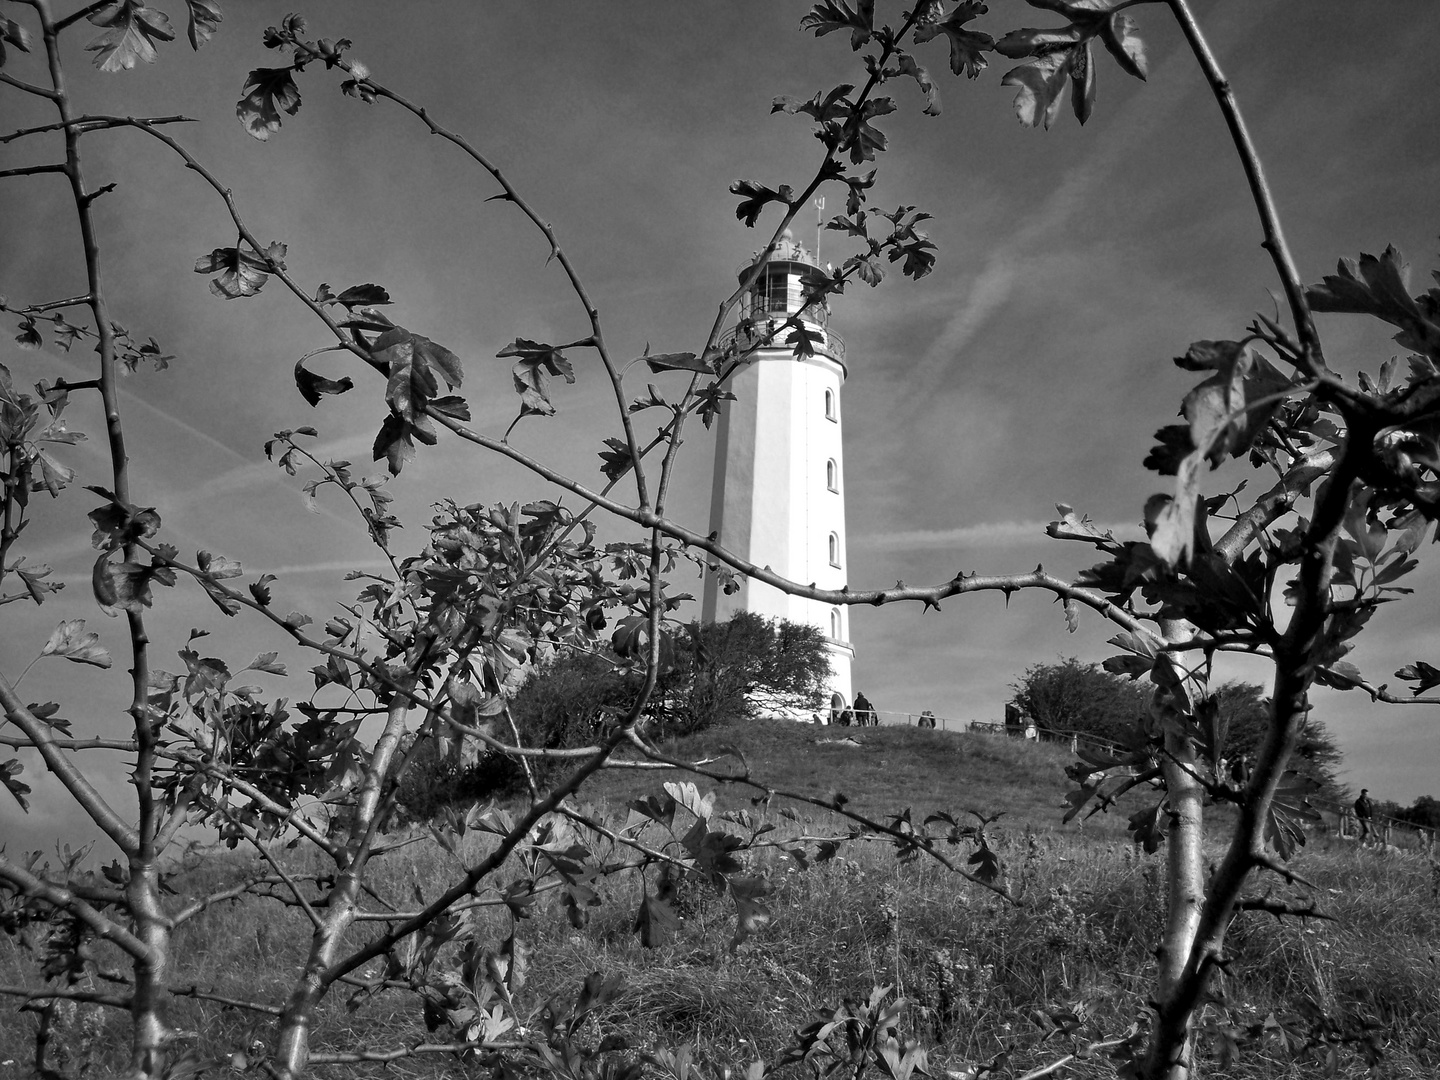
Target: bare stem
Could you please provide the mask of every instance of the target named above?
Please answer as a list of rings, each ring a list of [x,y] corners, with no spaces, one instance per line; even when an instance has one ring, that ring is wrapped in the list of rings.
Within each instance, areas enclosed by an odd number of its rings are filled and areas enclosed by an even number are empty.
[[[1270,255],[1281,284],[1302,346],[1303,356],[1310,373],[1318,377],[1328,373],[1318,332],[1304,295],[1302,283],[1285,239],[1275,204],[1260,160],[1228,80],[1224,75],[1189,7],[1187,0],[1167,0],[1170,7],[1220,107],[1245,174],[1259,216],[1264,237],[1262,245]]]

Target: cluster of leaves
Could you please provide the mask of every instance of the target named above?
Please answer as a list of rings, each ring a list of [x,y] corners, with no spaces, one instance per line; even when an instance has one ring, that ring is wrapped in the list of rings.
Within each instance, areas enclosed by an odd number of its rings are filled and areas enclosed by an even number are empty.
[[[928,1056],[918,1039],[901,1035],[901,1021],[907,1002],[903,997],[893,996],[893,986],[874,986],[866,999],[845,999],[836,1006],[819,1009],[819,1019],[796,1031],[795,1041],[781,1059],[783,1064],[802,1063],[816,1077],[848,1074],[858,1078],[870,1065],[889,1080],[909,1080],[913,1075],[930,1076]]]
[[[105,29],[84,47],[94,53],[93,62],[100,70],[111,73],[134,68],[137,62],[154,63],[157,58],[156,43],[173,41],[176,33],[166,13],[136,0],[115,0],[87,14],[88,22]],[[216,0],[185,0],[187,11],[187,37],[193,49],[198,51],[214,34],[224,17]]]

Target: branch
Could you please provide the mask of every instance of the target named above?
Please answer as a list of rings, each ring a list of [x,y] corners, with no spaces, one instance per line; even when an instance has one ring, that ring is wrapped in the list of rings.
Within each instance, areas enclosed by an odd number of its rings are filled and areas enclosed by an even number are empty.
[[[598,754],[579,768],[545,798],[533,804],[511,831],[501,839],[494,850],[466,873],[463,878],[413,917],[392,928],[328,970],[323,978],[326,985],[362,966],[370,960],[385,953],[404,937],[423,927],[443,913],[454,903],[474,891],[475,886],[503,863],[518,844],[545,815],[554,811],[595,772],[600,768],[603,762],[628,735],[627,727],[638,718],[638,710],[633,710],[625,725],[604,744]]]
[[[679,760],[669,758],[656,748],[648,745],[637,735],[631,735],[630,741],[645,755],[670,766],[719,783],[730,783],[744,785],[762,792],[768,797],[776,796],[824,809],[857,823],[866,829],[922,851],[937,861],[947,869],[1013,903],[1018,902],[1005,888],[983,880],[955,863],[935,847],[935,838],[919,832],[906,832],[875,821],[859,813],[845,809],[836,799],[823,799],[800,793],[771,788],[745,775],[711,772]]]
[[[1314,899],[1305,907],[1296,907],[1281,901],[1268,897],[1242,898],[1235,903],[1235,911],[1261,911],[1274,915],[1279,922],[1286,915],[1304,918],[1313,918],[1330,921],[1336,921],[1336,917],[1319,910]]]
[[[199,990],[197,986],[193,985],[188,988],[171,988],[170,993],[175,996],[215,1002],[230,1007],[252,1011],[274,1016],[281,1015],[282,1010],[274,1006],[238,999],[231,998]]]
[[[622,377],[606,347],[599,313],[568,256],[558,242],[553,229],[518,192],[498,167],[461,136],[433,120],[427,110],[372,79],[366,72],[355,73],[353,63],[342,58],[337,62],[339,66],[377,96],[390,100],[422,121],[431,132],[454,145],[489,173],[502,189],[502,198],[516,206],[540,231],[549,245],[551,257],[557,260],[565,273],[572,289],[584,309],[591,328],[591,340],[609,376],[628,450],[635,465],[637,498],[641,507],[647,507],[650,501],[643,469],[640,464],[639,446],[625,398]],[[296,41],[296,53],[310,60],[323,60],[329,65],[334,59],[323,56],[309,45]]]
[[[129,126],[134,118],[125,118],[101,115],[97,116],[86,115],[67,121],[62,121],[18,130],[6,136],[0,136],[0,145],[36,134],[59,130],[72,130],[82,134],[89,131],[121,126]],[[197,121],[192,118],[181,115],[166,117],[139,118],[145,123],[152,124],[166,124]]]
[[[64,173],[66,167],[62,164],[55,163],[4,170],[0,170],[0,178],[13,177],[49,173]]]
[[[55,29],[57,33],[78,21],[110,5],[113,0],[93,0],[95,1],[56,22]]]
[[[41,900],[56,908],[69,912],[91,929],[102,939],[112,942],[137,961],[150,963],[153,959],[151,948],[130,932],[109,919],[69,890],[47,883],[9,860],[4,854],[0,852],[0,879],[8,882],[22,894]]]
[[[0,701],[7,719],[18,727],[28,739],[28,746],[37,750],[47,766],[77,803],[120,849],[128,855],[138,850],[138,835],[108,803],[87,777],[68,758],[51,734],[50,725],[38,719],[20,699],[6,678],[0,674]]]
[[[318,930],[322,928],[322,921],[308,901],[301,892],[296,882],[283,868],[259,839],[253,830],[247,828],[234,817],[225,807],[221,806],[220,811],[232,825],[239,829],[253,847],[286,885],[313,925]]]
[[[51,988],[35,990],[21,986],[0,985],[0,995],[4,995],[23,998],[27,1001],[52,1000],[60,999],[107,1006],[125,1010],[130,1009],[130,1001],[128,997],[106,994],[96,991],[71,988]]]
[[[8,84],[24,92],[53,101],[58,101],[61,97],[56,92],[19,80],[0,70],[0,83]]]
[[[276,874],[249,878],[239,885],[207,895],[191,903],[172,916],[170,921],[172,928],[178,926],[200,914],[214,904],[238,898],[252,892],[260,886],[277,885],[287,883]],[[318,875],[292,875],[293,881],[316,880]],[[256,893],[257,896],[264,897],[269,894]]]
[[[519,1042],[465,1042],[445,1044],[423,1044],[384,1051],[365,1050],[342,1052],[323,1052],[311,1054],[308,1058],[308,1065],[371,1062],[390,1062],[422,1054],[457,1053],[473,1050],[522,1050],[527,1048],[527,1044]]]
[[[1228,80],[1223,74],[1185,0],[1168,0],[1169,5],[1218,102],[1244,170],[1260,220],[1264,238],[1263,246],[1269,253],[1282,286],[1303,350],[1303,358],[1311,375],[1320,376],[1328,373],[1317,329],[1305,298],[1299,275],[1284,237],[1276,208],[1257,153],[1246,127]]]

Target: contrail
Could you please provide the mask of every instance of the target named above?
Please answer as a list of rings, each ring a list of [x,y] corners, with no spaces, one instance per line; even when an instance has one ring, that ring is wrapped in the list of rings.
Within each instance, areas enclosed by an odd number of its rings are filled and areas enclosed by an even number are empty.
[[[1046,533],[1047,521],[1034,520],[1015,522],[992,522],[946,529],[918,530],[856,536],[850,540],[851,547],[871,550],[909,550],[938,547],[1033,544],[1054,542]],[[1095,524],[1098,529],[1114,533],[1118,539],[1139,539],[1142,531],[1134,524]]]

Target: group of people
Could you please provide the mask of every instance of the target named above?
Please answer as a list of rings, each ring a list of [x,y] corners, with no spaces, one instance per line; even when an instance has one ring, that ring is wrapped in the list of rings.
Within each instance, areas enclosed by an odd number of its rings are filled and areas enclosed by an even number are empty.
[[[857,692],[853,708],[842,709],[837,713],[832,711],[832,722],[842,727],[857,726],[861,727],[870,726],[878,726],[879,720],[877,711],[862,692]]]

